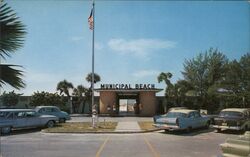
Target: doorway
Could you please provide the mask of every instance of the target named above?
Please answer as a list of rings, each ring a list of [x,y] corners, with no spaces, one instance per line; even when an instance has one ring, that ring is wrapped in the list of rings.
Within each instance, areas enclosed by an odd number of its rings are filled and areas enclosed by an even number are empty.
[[[119,99],[119,115],[125,115],[123,116],[127,115],[125,116],[131,115],[135,115],[135,112],[136,108],[135,110],[136,99]]]
[[[117,104],[118,112],[117,114],[121,116],[136,116],[138,113],[138,111],[139,97],[137,93],[130,94],[126,93],[121,93],[123,94],[118,94],[117,100]]]

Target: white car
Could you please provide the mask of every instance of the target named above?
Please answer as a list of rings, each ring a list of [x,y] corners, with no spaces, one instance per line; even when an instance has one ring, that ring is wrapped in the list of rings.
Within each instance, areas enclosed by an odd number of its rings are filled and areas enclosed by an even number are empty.
[[[55,116],[49,115],[42,115],[38,113],[33,110],[29,109],[1,109],[0,112],[0,126],[1,132],[5,134],[10,133],[12,129],[26,128],[43,127],[47,127],[49,128],[54,126],[59,120],[59,118]]]

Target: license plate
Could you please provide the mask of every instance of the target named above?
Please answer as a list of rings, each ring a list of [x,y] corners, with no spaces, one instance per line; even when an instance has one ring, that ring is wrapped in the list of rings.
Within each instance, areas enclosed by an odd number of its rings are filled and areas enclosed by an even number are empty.
[[[222,123],[223,126],[227,126],[227,123]]]

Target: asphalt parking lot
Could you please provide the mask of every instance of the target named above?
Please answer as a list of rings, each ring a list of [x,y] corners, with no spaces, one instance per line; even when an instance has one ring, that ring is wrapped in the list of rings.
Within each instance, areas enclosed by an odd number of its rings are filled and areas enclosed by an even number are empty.
[[[221,153],[219,146],[219,144],[224,142],[226,138],[238,136],[240,134],[228,132],[216,133],[211,129],[209,130],[196,130],[190,133],[172,133],[170,132],[166,133],[163,131],[149,133],[131,134],[49,134],[40,132],[40,130],[34,129],[36,130],[17,131],[10,135],[1,137],[1,153],[2,157],[127,157],[131,156],[142,157],[212,157],[219,157]]]

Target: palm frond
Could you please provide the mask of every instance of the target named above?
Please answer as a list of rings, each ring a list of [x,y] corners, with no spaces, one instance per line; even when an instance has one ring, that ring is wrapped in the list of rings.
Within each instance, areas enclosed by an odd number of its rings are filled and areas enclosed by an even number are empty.
[[[22,66],[16,65],[4,64],[0,64],[0,86],[1,88],[3,84],[8,84],[17,89],[24,88],[25,86],[25,84],[21,78],[23,75],[23,71],[19,70],[15,68],[12,67],[19,67],[19,68]]]
[[[26,34],[25,27],[19,19],[11,8],[7,6],[7,3],[0,3],[0,48],[0,57],[4,58],[4,60],[6,56],[9,57],[10,57],[12,53],[13,53],[22,46],[23,46],[24,40],[24,35]]]

